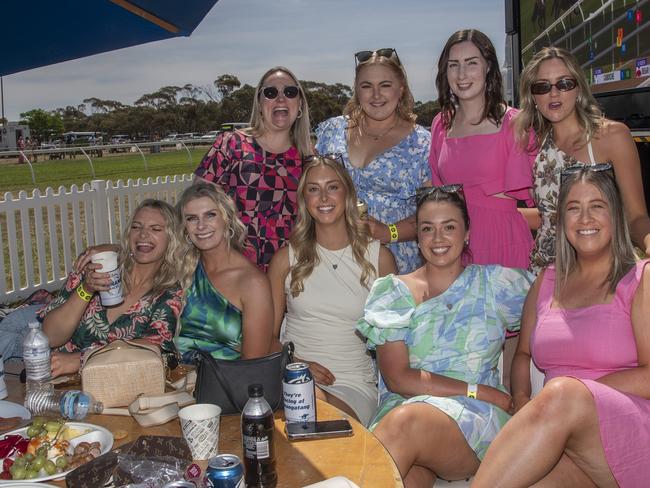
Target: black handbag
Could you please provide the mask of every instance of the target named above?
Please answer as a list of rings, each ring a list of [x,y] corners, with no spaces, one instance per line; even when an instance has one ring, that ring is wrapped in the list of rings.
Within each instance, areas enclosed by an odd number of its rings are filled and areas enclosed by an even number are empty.
[[[218,405],[222,410],[222,414],[237,414],[241,413],[248,399],[248,386],[255,383],[263,385],[265,398],[274,411],[283,406],[282,385],[283,375],[287,364],[292,363],[293,349],[293,343],[289,342],[284,344],[282,351],[260,358],[240,360],[226,360],[213,358],[209,352],[197,350],[197,377],[195,391],[196,403],[208,403]]]

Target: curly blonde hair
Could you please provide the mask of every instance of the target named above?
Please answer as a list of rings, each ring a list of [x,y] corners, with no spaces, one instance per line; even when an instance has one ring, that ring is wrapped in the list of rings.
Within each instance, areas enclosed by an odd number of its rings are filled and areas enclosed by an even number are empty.
[[[514,119],[514,128],[517,141],[522,148],[526,148],[531,153],[538,151],[546,138],[552,131],[552,125],[537,109],[531,87],[537,80],[539,68],[544,61],[558,59],[563,62],[577,83],[578,92],[575,105],[575,109],[579,124],[585,132],[586,137],[585,144],[594,136],[603,125],[605,119],[601,110],[591,92],[586,77],[577,60],[571,53],[564,49],[556,47],[545,47],[535,54],[522,71],[519,85],[520,101],[520,111]],[[536,137],[533,147],[529,147],[529,132],[532,128]]]
[[[353,94],[344,109],[343,114],[349,118],[349,128],[360,128],[364,113],[357,95],[357,85],[360,73],[366,66],[378,65],[387,67],[395,74],[401,83],[403,88],[403,92],[396,109],[398,117],[408,122],[413,123],[417,120],[417,116],[413,111],[415,101],[409,86],[406,72],[398,57],[394,56],[387,57],[374,52],[368,60],[357,65],[355,71],[354,89]]]
[[[310,276],[314,268],[320,261],[316,246],[316,238],[315,223],[307,209],[304,194],[308,174],[314,167],[328,167],[336,173],[346,191],[345,206],[345,223],[354,258],[361,268],[360,284],[368,289],[370,277],[376,276],[377,271],[367,258],[367,249],[372,239],[367,224],[361,219],[357,207],[357,195],[352,181],[346,169],[336,160],[326,156],[313,156],[304,167],[303,173],[297,189],[298,217],[290,238],[290,244],[294,251],[296,264],[291,267],[290,291],[293,297],[298,296],[304,289],[304,280]]]
[[[145,199],[134,210],[122,236],[119,260],[121,264],[122,277],[122,286],[126,295],[131,287],[131,273],[136,262],[133,257],[129,239],[130,230],[140,210],[147,208],[157,210],[163,217],[165,221],[164,229],[168,240],[167,247],[160,267],[153,280],[152,291],[155,295],[177,285],[181,278],[181,274],[177,267],[177,262],[182,245],[177,232],[179,221],[176,213],[173,207],[164,201],[153,199]]]
[[[189,239],[185,224],[185,207],[192,200],[205,197],[210,199],[216,206],[224,222],[225,228],[225,236],[228,248],[242,253],[246,246],[246,228],[237,215],[235,204],[222,188],[213,184],[204,182],[194,184],[184,190],[176,205],[176,211],[180,224],[179,234],[182,235],[181,244],[181,282],[184,288],[188,287],[191,282],[200,257],[200,252]]]
[[[264,73],[261,78],[255,90],[255,97],[253,101],[250,123],[250,128],[243,129],[241,132],[254,137],[259,137],[265,133],[264,121],[262,117],[260,99],[266,78],[278,71],[284,73],[290,77],[299,89],[300,109],[302,115],[295,120],[290,131],[291,140],[302,156],[313,154],[313,145],[311,141],[311,128],[309,114],[309,107],[305,93],[298,79],[288,68],[281,66],[275,66]]]

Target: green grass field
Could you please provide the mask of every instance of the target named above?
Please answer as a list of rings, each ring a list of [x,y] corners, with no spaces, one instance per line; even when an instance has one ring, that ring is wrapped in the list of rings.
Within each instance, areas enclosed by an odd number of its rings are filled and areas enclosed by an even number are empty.
[[[81,156],[76,156],[76,159],[54,160],[44,160],[41,154],[37,163],[33,163],[36,182],[36,187],[32,183],[31,175],[28,164],[18,164],[16,159],[0,159],[0,201],[5,200],[5,192],[11,192],[15,197],[21,189],[31,193],[34,188],[38,188],[42,191],[49,186],[56,190],[61,186],[68,188],[74,184],[80,185],[93,179],[122,180],[192,173],[199,163],[208,148],[201,147],[194,149],[190,149],[191,163],[186,150],[165,152],[154,154],[145,153],[148,168],[146,171],[141,155],[137,153],[129,153],[109,154],[105,152],[105,156],[100,158],[91,158],[95,171],[95,178],[93,178],[88,160]]]

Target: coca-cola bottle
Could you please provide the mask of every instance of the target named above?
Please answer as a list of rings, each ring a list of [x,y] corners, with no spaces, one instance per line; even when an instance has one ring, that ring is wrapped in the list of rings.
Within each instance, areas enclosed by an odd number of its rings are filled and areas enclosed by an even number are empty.
[[[259,384],[253,384],[248,387],[249,398],[242,412],[242,433],[245,475],[245,482],[247,487],[262,488],[274,488],[277,483],[277,477],[275,453],[273,437],[274,431],[274,422],[272,409],[263,396],[263,386]]]

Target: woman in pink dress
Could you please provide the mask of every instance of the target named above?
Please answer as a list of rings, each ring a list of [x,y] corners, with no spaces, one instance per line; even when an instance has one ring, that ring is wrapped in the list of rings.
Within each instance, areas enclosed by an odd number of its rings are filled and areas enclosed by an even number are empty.
[[[448,40],[439,59],[436,82],[441,112],[433,121],[431,151],[429,161],[434,185],[462,183],[465,193],[472,226],[470,249],[474,264],[498,264],[508,267],[527,268],[533,241],[526,219],[517,209],[517,200],[524,200],[531,206],[532,158],[515,141],[512,124],[516,110],[508,107],[502,95],[502,81],[496,53],[490,39],[478,30],[469,29],[456,32]]]
[[[540,482],[544,486],[646,487],[650,478],[650,270],[647,259],[636,263],[619,191],[608,164],[576,165],[563,170],[559,196],[555,264],[542,271],[529,293],[524,309],[520,339],[512,370],[512,389],[515,414],[491,445],[473,482],[472,487],[527,487]],[[530,356],[546,376],[546,384],[540,393],[530,401]]]

